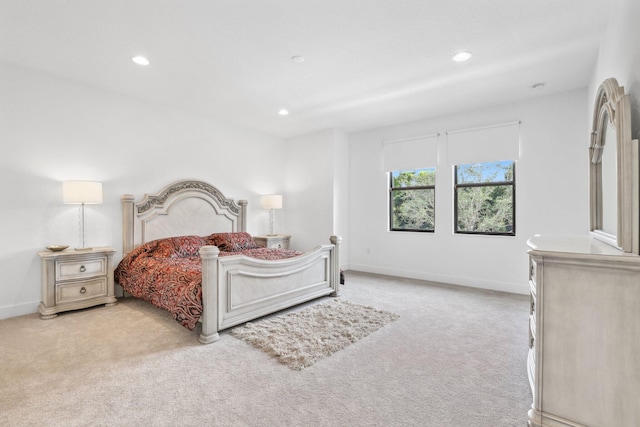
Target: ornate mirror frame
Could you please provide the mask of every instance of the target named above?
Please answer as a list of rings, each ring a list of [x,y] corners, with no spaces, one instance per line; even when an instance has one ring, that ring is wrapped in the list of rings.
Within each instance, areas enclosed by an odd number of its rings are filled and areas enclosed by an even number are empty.
[[[640,177],[638,140],[631,140],[630,104],[628,95],[624,95],[624,88],[619,86],[615,78],[609,78],[602,83],[597,92],[594,111],[590,147],[590,227],[593,237],[603,241],[625,252],[640,254]],[[611,144],[615,144],[616,172],[616,188],[603,187],[603,173],[602,160]],[[603,201],[611,198],[617,201],[615,233],[603,230]],[[606,140],[608,126],[615,128],[615,141]],[[606,192],[616,192],[615,198]]]

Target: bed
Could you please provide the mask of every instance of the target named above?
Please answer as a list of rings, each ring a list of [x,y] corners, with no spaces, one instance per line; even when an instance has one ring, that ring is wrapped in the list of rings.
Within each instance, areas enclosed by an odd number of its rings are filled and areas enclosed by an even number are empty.
[[[215,186],[199,180],[182,180],[169,184],[156,194],[146,194],[139,202],[130,194],[122,195],[123,225],[123,258],[116,270],[116,282],[128,293],[136,292],[127,279],[134,273],[127,271],[128,264],[133,263],[132,258],[151,258],[160,253],[166,264],[154,270],[157,278],[170,274],[179,274],[182,288],[189,286],[187,299],[193,299],[194,306],[180,309],[197,316],[201,325],[199,340],[203,345],[219,340],[219,331],[319,297],[340,295],[339,246],[342,240],[340,236],[330,236],[329,242],[304,253],[274,249],[270,251],[291,252],[280,255],[274,252],[265,259],[254,258],[254,253],[265,251],[250,244],[254,240],[246,233],[247,201],[227,199]],[[143,297],[158,306],[172,297],[166,289],[157,289],[161,280],[145,285],[154,292]],[[178,272],[170,273],[167,264],[179,265]],[[138,270],[151,270],[150,264],[138,268]],[[155,263],[155,259],[142,259],[145,263]],[[194,324],[186,325],[190,330]]]

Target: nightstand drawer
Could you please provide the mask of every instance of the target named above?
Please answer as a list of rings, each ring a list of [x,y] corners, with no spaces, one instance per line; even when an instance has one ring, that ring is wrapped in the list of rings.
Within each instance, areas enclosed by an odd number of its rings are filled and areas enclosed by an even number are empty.
[[[107,295],[107,277],[101,277],[90,280],[87,280],[79,282],[73,282],[56,285],[56,303],[61,304],[79,301],[94,297],[105,296]]]
[[[92,259],[68,261],[56,261],[56,281],[78,279],[102,275],[107,274],[107,260],[106,256],[96,258],[95,255]]]
[[[290,235],[274,235],[272,236],[254,236],[254,240],[258,246],[269,248],[282,249],[289,249],[290,245]]]

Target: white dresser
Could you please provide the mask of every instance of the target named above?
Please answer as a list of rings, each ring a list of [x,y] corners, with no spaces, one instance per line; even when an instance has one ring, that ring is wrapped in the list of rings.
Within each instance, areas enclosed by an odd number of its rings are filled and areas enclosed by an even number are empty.
[[[529,413],[529,425],[535,427],[545,426],[634,427],[640,426],[640,256],[620,251],[588,236],[537,236],[529,240],[531,302],[528,368],[534,403]]]

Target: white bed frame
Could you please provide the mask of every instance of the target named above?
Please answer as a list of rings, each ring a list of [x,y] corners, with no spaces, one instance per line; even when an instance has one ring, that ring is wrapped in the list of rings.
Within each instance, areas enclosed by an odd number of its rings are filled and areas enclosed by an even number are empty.
[[[298,257],[273,261],[260,260],[241,255],[218,257],[219,251],[216,246],[204,246],[199,250],[202,261],[202,289],[203,309],[199,342],[206,344],[219,340],[219,331],[325,295],[340,296],[339,261],[339,245],[342,240],[340,236],[330,236],[331,244],[321,245]],[[229,232],[246,231],[246,200],[235,201],[228,199],[214,186],[199,180],[181,180],[166,186],[157,194],[147,194],[137,203],[133,195],[127,194],[122,197],[124,256],[143,243],[161,238],[188,235],[206,236],[215,232]]]

